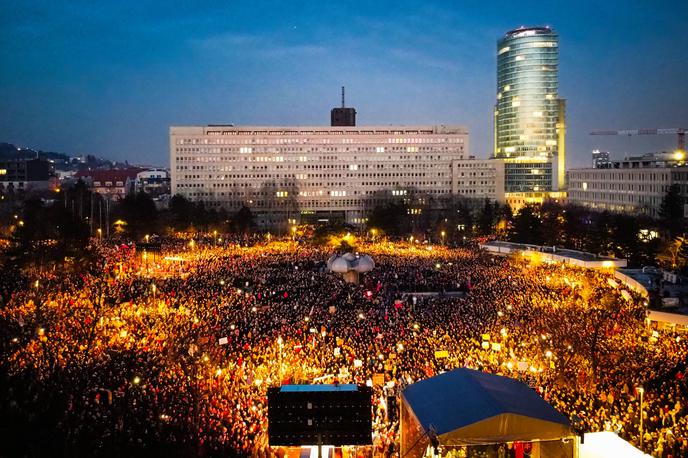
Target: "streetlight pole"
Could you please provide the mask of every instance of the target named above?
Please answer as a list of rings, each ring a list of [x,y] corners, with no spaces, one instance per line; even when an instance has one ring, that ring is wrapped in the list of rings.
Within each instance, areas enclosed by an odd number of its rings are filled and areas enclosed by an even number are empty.
[[[640,447],[642,451],[643,449],[643,444],[644,440],[643,435],[643,408],[644,388],[641,386],[637,388],[640,395],[640,421],[639,425],[640,439]]]

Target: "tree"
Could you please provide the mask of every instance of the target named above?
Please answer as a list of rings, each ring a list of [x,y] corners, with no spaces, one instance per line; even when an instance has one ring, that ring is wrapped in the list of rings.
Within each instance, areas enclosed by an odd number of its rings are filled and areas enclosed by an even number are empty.
[[[252,213],[250,209],[246,206],[242,206],[234,215],[232,218],[232,229],[237,232],[244,234],[249,233],[254,223],[254,218]]]
[[[683,200],[680,194],[680,188],[678,184],[673,184],[668,189],[662,201],[659,211],[659,215],[665,229],[670,239],[685,231],[683,213]]]
[[[562,245],[566,243],[565,230],[565,224],[566,220],[565,215],[565,211],[561,205],[555,202],[549,201],[543,203],[540,210],[542,224],[541,229],[543,244],[549,246]]]
[[[514,218],[513,224],[510,237],[512,241],[520,243],[533,244],[542,244],[541,229],[541,223],[537,213],[538,209],[536,206],[529,204],[522,207]]]
[[[669,268],[673,271],[677,269],[681,270],[685,269],[688,264],[688,239],[684,236],[679,236],[667,243],[660,254],[658,255],[658,259]]]
[[[479,217],[478,224],[479,231],[481,235],[489,235],[493,233],[495,222],[495,209],[491,201],[486,197]]]
[[[184,196],[176,193],[170,200],[169,206],[170,222],[171,227],[179,231],[186,230],[191,225],[193,208],[193,203],[191,202]]]
[[[397,236],[405,234],[410,231],[410,222],[407,214],[407,210],[405,206],[399,203],[390,202],[383,205],[376,205],[369,214],[368,219],[368,227],[382,230],[384,233]]]
[[[127,231],[135,237],[139,238],[146,234],[157,231],[157,210],[154,202],[151,197],[143,192],[133,193],[126,196],[119,204],[115,211],[116,218],[123,220],[127,223]]]

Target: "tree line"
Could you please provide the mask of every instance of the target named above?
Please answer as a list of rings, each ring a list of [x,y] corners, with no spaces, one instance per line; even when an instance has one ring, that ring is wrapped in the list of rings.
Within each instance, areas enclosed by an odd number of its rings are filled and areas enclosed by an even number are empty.
[[[410,189],[401,196],[392,194],[391,190],[381,191],[370,197],[364,205],[367,221],[365,230],[393,238],[413,237],[435,243],[443,242],[457,244],[479,237],[499,238],[521,243],[555,246],[626,258],[631,265],[661,264],[670,268],[685,271],[688,266],[688,237],[683,210],[683,202],[677,186],[672,186],[663,199],[658,218],[635,214],[612,213],[554,201],[526,205],[514,214],[508,205],[489,200],[456,196],[438,197]],[[258,230],[252,210],[245,206],[234,212],[207,207],[203,202],[193,202],[180,195],[172,196],[166,209],[158,209],[152,198],[144,193],[131,193],[117,203],[109,202],[80,181],[49,199],[32,199],[21,202],[13,201],[0,203],[0,221],[5,239],[14,241],[18,252],[54,251],[58,257],[71,256],[85,246],[89,237],[120,236],[125,239],[140,240],[147,235],[169,235],[179,232],[208,232],[249,234]],[[292,205],[294,214],[298,214],[298,208]]]

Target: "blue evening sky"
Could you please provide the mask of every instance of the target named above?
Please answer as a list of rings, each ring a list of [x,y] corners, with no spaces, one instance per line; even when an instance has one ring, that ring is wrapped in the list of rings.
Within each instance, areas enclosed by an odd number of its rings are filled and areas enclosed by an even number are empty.
[[[552,25],[560,34],[560,95],[568,100],[568,166],[588,165],[591,148],[609,149],[615,155],[675,148],[674,136],[621,138],[588,136],[592,129],[688,127],[688,1],[489,1],[204,1],[0,1],[0,141],[75,154],[89,153],[139,163],[169,164],[168,126],[219,123],[270,125],[329,124],[329,109],[339,104],[341,84],[347,86],[347,104],[358,109],[358,124],[465,124],[471,131],[471,154],[486,158],[492,150],[492,108],[496,93],[496,40],[507,30],[523,25]]]

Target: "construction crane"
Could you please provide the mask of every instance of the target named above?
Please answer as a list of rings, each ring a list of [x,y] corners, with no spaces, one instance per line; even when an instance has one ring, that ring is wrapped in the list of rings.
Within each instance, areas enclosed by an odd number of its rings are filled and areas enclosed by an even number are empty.
[[[678,150],[681,152],[685,152],[685,135],[688,129],[682,128],[668,128],[666,129],[646,129],[624,130],[617,130],[595,131],[590,133],[590,135],[613,135],[622,136],[645,135],[655,135],[672,134],[677,135]]]

